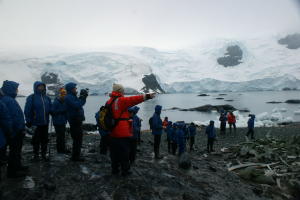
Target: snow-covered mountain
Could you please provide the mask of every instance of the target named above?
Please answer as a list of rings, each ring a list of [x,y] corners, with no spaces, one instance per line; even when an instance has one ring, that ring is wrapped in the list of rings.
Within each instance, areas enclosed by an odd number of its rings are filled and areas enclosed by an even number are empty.
[[[0,52],[0,68],[1,80],[9,79],[17,81],[21,83],[21,91],[25,91],[24,94],[30,93],[32,82],[40,79],[41,75],[47,72],[52,72],[57,74],[61,82],[65,83],[69,81],[73,81],[79,83],[80,87],[89,87],[93,93],[104,93],[110,91],[112,83],[117,82],[122,84],[126,87],[141,92],[147,83],[143,79],[145,75],[154,74],[162,89],[168,92],[236,91],[259,90],[280,90],[284,88],[292,88],[300,89],[300,48],[290,49],[283,45],[278,43],[279,37],[242,40],[215,40],[196,45],[192,47],[174,51],[161,51],[156,49],[144,47],[127,47],[107,49],[93,52],[60,54],[56,55],[31,58],[21,58],[7,55]],[[240,53],[238,65],[225,67],[217,62],[218,58],[230,56],[227,51],[229,46],[238,46],[242,51],[242,57]]]

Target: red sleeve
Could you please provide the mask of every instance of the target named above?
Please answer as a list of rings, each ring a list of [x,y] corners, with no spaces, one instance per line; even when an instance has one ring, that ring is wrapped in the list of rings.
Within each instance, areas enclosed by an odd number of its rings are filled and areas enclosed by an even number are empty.
[[[119,104],[121,108],[121,110],[125,110],[131,107],[143,102],[144,100],[144,95],[138,95],[138,96],[122,97],[121,96]]]

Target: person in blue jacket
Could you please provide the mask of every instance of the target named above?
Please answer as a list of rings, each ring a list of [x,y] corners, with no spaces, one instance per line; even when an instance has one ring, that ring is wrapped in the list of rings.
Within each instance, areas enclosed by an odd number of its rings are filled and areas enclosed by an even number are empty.
[[[161,139],[161,136],[163,132],[163,128],[162,121],[160,116],[162,108],[162,106],[158,105],[155,106],[155,111],[152,117],[152,133],[154,137],[154,149],[155,159],[160,159],[163,157],[159,155],[159,151]]]
[[[57,153],[67,153],[65,143],[65,135],[67,119],[67,111],[64,99],[67,93],[65,89],[63,88],[62,87],[59,91],[59,96],[53,101],[52,108],[52,114],[53,124],[55,129],[56,135],[56,141]]]
[[[185,123],[180,122],[179,124],[178,122],[177,134],[176,132],[178,139],[178,154],[179,156],[183,153],[185,152],[186,142],[186,136],[185,132],[186,126],[185,128]]]
[[[195,150],[193,148],[195,140],[196,130],[196,126],[193,122],[189,125],[188,130],[189,130],[190,142],[190,151],[191,151]]]
[[[172,139],[173,125],[172,121],[168,121],[168,124],[166,128],[167,137],[168,147],[168,153],[171,153],[172,147]]]
[[[219,120],[220,122],[220,133],[221,135],[225,135],[226,133],[227,116],[226,112],[224,110],[223,109],[220,114]]]
[[[79,97],[77,97],[77,87],[76,89],[77,84],[71,82],[65,85],[65,89],[67,90],[67,95],[65,98],[65,102],[67,110],[67,116],[70,127],[70,131],[73,142],[72,155],[71,160],[74,161],[84,161],[84,160],[81,156],[80,158],[81,151],[83,132],[82,128],[82,124],[85,119],[83,107],[84,106],[86,102],[86,98],[88,97],[88,90],[84,89],[81,90]]]
[[[176,154],[178,143],[177,128],[178,128],[177,123],[173,123],[172,130],[171,129],[171,134],[172,150],[172,154],[175,155],[176,155]]]
[[[251,139],[254,139],[254,130],[255,120],[255,116],[254,114],[250,114],[249,117],[250,117],[248,121],[248,127],[247,138],[251,133]]]
[[[131,164],[133,164],[135,162],[137,149],[138,138],[141,130],[141,120],[137,115],[138,112],[140,108],[138,106],[134,106],[128,109],[128,110],[131,115],[132,121],[132,127],[133,135],[131,139],[130,151],[129,158]]]
[[[34,154],[34,161],[39,161],[39,152],[41,147],[42,159],[46,161],[49,159],[46,157],[48,141],[48,135],[49,117],[51,110],[51,104],[52,106],[51,100],[46,94],[46,85],[42,82],[36,80],[33,87],[34,93],[27,97],[24,111],[26,122],[26,126],[30,129],[33,125],[35,128],[34,134],[32,138],[32,142]]]
[[[2,167],[1,166],[6,165],[7,160],[6,155],[6,146],[10,139],[12,130],[12,121],[10,117],[9,112],[6,106],[2,101],[0,97],[0,178],[1,180],[1,171]]]
[[[1,89],[3,94],[1,100],[6,106],[8,110],[8,114],[9,114],[12,121],[12,129],[9,146],[10,151],[9,152],[9,156],[7,170],[7,176],[12,178],[17,177],[23,173],[17,173],[20,171],[24,171],[28,170],[28,167],[21,164],[21,157],[23,142],[25,134],[25,123],[23,111],[18,103],[15,98],[17,97],[18,89],[19,84],[13,81],[4,81]]]
[[[209,126],[208,125],[205,132],[207,135],[207,149],[208,153],[212,152],[214,151],[213,146],[216,136],[216,130],[214,126],[214,121],[210,121]]]

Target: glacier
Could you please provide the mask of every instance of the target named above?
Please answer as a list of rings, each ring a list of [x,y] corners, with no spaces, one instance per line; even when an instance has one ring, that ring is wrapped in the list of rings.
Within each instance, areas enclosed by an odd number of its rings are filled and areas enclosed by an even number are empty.
[[[177,50],[159,50],[154,48],[144,47],[126,47],[104,48],[93,52],[85,51],[68,52],[45,55],[34,54],[23,56],[11,54],[0,48],[0,81],[8,79],[16,81],[20,83],[20,90],[21,94],[26,95],[32,91],[32,83],[36,80],[40,80],[42,74],[49,72],[57,74],[62,83],[72,81],[78,83],[81,88],[89,87],[92,93],[101,94],[110,92],[112,83],[117,82],[134,91],[141,92],[145,85],[142,80],[145,75],[154,74],[162,89],[168,93],[183,93],[231,91],[251,91],[282,90],[283,88],[300,89],[300,49],[289,49],[278,43],[279,36],[270,36],[265,38],[249,39],[219,39],[211,40],[189,47],[184,48]],[[237,45],[243,50],[243,57],[240,64],[232,67],[225,67],[217,63],[218,58],[224,56],[226,48],[231,45]]]

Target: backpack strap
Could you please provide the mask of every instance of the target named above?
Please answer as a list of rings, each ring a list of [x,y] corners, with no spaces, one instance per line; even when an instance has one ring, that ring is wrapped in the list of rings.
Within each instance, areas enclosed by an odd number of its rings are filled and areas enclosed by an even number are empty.
[[[126,110],[122,111],[119,117],[120,118],[114,118],[114,121],[115,119],[117,123],[120,121],[127,121],[131,119],[129,118],[121,118],[121,117],[125,111]],[[115,97],[109,105],[111,110],[113,104],[119,97],[116,98]]]

